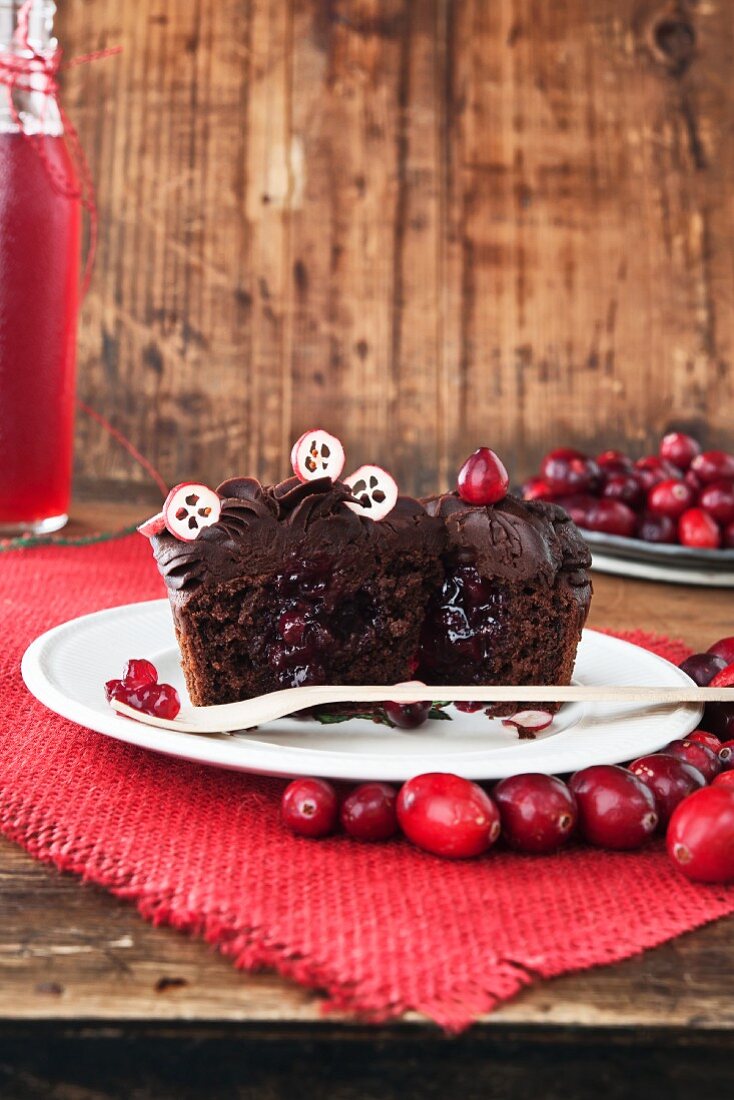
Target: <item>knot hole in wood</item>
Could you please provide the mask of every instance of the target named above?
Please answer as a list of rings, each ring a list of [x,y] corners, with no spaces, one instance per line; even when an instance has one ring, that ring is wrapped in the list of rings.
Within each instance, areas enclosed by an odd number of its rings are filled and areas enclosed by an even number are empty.
[[[684,6],[677,5],[658,12],[648,22],[646,39],[648,48],[654,60],[663,66],[675,77],[682,77],[694,59],[696,48],[696,31],[690,14]]]

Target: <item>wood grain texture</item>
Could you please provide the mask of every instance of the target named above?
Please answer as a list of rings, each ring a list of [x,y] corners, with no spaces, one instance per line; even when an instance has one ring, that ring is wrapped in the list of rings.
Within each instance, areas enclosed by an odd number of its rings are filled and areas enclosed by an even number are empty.
[[[395,469],[405,490],[425,491],[448,482],[468,449],[488,441],[506,456],[517,477],[527,472],[554,442],[646,448],[670,425],[692,428],[709,444],[734,444],[732,355],[734,99],[729,93],[734,51],[734,12],[727,0],[491,0],[138,0],[134,5],[70,0],[61,6],[60,31],[68,55],[120,42],[122,57],[72,69],[64,77],[66,102],[76,122],[98,187],[102,232],[96,272],[80,325],[80,394],[128,435],[172,483],[190,475],[211,483],[238,471],[273,479],[287,474],[288,445],[303,429],[321,423],[343,436],[351,466],[375,459]],[[91,420],[79,420],[77,482],[79,493],[149,494],[145,476]]]
[[[0,837],[0,1035],[6,1022],[46,1020],[123,1023],[127,1021],[212,1023],[303,1024],[326,1034],[364,1031],[364,1022],[338,1014],[323,1015],[321,996],[270,974],[240,974],[210,947],[166,928],[155,928],[140,919],[133,908],[98,889],[37,863]],[[515,1034],[520,1030],[562,1034],[569,1028],[626,1030],[630,1039],[639,1028],[699,1034],[734,1031],[734,965],[732,958],[734,920],[727,919],[622,963],[544,982],[527,989],[482,1021],[489,1030]],[[413,1012],[386,1028],[437,1035],[439,1029]]]

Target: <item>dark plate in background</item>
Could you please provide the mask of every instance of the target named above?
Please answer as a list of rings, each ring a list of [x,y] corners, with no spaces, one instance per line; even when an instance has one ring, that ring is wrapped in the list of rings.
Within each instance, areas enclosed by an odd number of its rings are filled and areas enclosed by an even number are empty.
[[[657,565],[661,565],[713,570],[734,570],[734,549],[720,550],[705,550],[670,544],[654,544],[635,539],[594,532],[581,528],[581,533],[593,552],[597,551],[617,558]]]

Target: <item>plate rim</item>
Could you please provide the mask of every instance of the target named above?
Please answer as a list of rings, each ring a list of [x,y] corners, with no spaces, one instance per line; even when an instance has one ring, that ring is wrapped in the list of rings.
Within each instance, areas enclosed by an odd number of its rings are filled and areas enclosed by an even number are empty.
[[[51,711],[68,720],[102,735],[158,753],[204,765],[273,776],[320,775],[337,780],[367,781],[364,774],[355,775],[359,758],[353,753],[338,750],[274,744],[251,738],[238,739],[238,747],[246,746],[247,763],[231,757],[232,738],[227,736],[195,735],[149,727],[114,713],[107,715],[83,702],[72,699],[58,688],[44,668],[44,660],[58,639],[81,624],[112,616],[116,613],[143,611],[156,605],[168,612],[169,600],[164,597],[118,605],[71,618],[43,632],[28,645],[21,660],[21,673],[28,691]],[[490,760],[501,766],[509,754],[513,760],[521,748],[541,750],[556,739],[545,739],[536,741],[518,741],[504,748],[468,750],[456,755],[454,767],[467,777],[480,781],[494,778]],[[430,768],[416,766],[421,757],[406,755],[390,755],[382,759],[371,778],[403,783],[406,771],[416,775]],[[296,771],[277,765],[277,757],[312,759],[315,752],[325,768]],[[586,626],[584,632],[617,647],[640,649],[634,643]],[[673,708],[671,713],[688,712],[691,730],[696,727],[704,708],[695,704],[683,704]],[[684,683],[694,683],[684,672],[661,656],[645,649],[646,658],[653,659],[668,671],[673,668]],[[618,763],[620,752],[611,750],[607,759],[602,752],[597,763]],[[513,771],[505,774],[516,774],[523,769],[518,760]],[[430,761],[437,753],[431,749],[425,758]],[[547,773],[554,774],[566,770],[559,767]],[[536,770],[549,770],[541,765]],[[532,770],[532,758],[527,761]],[[645,747],[645,752],[656,751]]]
[[[661,544],[648,543],[641,539],[620,536],[595,531],[579,526],[579,531],[592,550],[596,547],[600,550],[634,560],[665,565],[677,565],[681,568],[690,567],[707,567],[714,570],[734,568],[734,550],[724,549],[705,550],[673,544]]]

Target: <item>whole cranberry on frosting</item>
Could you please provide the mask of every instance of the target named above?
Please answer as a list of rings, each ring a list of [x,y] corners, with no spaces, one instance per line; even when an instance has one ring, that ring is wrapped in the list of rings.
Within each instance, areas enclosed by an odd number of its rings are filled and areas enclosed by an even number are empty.
[[[460,469],[457,482],[458,491],[461,498],[468,503],[475,505],[490,505],[504,499],[507,494],[509,486],[509,478],[506,468],[494,451],[486,447],[480,447],[468,458]]]

